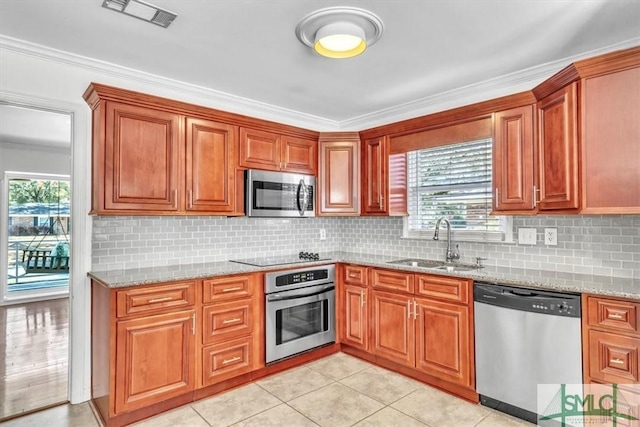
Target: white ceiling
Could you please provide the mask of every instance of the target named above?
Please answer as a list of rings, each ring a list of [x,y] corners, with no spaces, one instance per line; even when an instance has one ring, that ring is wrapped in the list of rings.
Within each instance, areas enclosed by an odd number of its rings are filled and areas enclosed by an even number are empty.
[[[43,146],[69,150],[71,146],[71,115],[51,111],[0,103],[0,143],[20,144],[22,146]]]
[[[445,0],[412,1],[246,0],[150,0],[151,3],[177,13],[177,19],[166,29],[102,8],[102,0],[0,0],[0,34],[10,37],[211,89],[254,101],[337,122],[352,121],[364,117],[411,108],[418,101],[440,96],[462,87],[471,87],[546,64],[553,64],[555,72],[569,59],[640,43],[640,0]],[[383,19],[385,29],[381,39],[361,56],[345,60],[332,60],[318,56],[297,40],[294,31],[299,20],[314,10],[337,5],[366,8]]]

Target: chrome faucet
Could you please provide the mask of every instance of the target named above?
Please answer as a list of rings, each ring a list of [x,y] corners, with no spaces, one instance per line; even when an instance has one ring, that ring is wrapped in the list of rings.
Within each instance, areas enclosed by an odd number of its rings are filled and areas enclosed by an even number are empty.
[[[453,262],[461,257],[458,249],[458,245],[452,250],[451,225],[449,221],[445,218],[439,218],[436,223],[435,227],[435,231],[434,235],[433,240],[439,240],[440,225],[443,220],[447,226],[447,241],[446,258],[446,262]]]

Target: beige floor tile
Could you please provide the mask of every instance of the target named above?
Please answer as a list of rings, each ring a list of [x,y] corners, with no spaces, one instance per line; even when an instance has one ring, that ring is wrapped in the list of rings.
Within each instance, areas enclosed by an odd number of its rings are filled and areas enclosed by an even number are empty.
[[[303,366],[261,380],[256,383],[273,395],[285,402],[317,389],[334,381],[332,379],[318,372]]]
[[[384,405],[339,383],[333,383],[295,399],[291,400],[288,404],[305,416],[309,418],[321,426],[332,427],[350,426],[381,409]]]
[[[424,385],[411,379],[379,367],[372,366],[372,367],[340,380],[341,383],[387,405],[396,401]]]
[[[233,427],[295,427],[317,427],[318,425],[302,415],[292,408],[285,404],[280,405],[275,407],[233,425]]]
[[[76,427],[98,427],[99,425],[88,403],[83,403],[75,405],[66,404],[7,421],[2,423],[3,427]]]
[[[535,425],[526,421],[501,413],[492,411],[492,413],[482,420],[476,427],[527,427],[527,426],[531,427]]]
[[[366,418],[353,426],[354,427],[425,427],[426,425],[394,409],[390,407],[385,407],[384,409]]]
[[[430,387],[424,386],[415,391],[391,405],[394,408],[433,427],[446,426],[466,427],[474,426],[487,416],[491,411],[479,405],[470,403]]]
[[[282,403],[281,401],[258,386],[254,384],[250,384],[234,390],[217,395],[207,399],[196,402],[191,405],[212,427],[225,427],[243,420],[278,405]]]
[[[314,362],[310,363],[305,366],[333,379],[338,380],[354,374],[370,367],[373,365],[352,356],[347,355],[343,353],[338,353]]]
[[[209,425],[191,406],[184,406],[183,407],[163,413],[154,417],[145,420],[132,425],[136,427],[208,427]]]

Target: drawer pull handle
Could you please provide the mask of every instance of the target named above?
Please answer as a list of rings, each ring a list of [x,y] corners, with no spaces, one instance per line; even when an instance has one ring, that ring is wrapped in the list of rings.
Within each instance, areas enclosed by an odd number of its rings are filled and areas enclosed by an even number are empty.
[[[231,358],[232,359],[227,359],[223,360],[222,364],[224,365],[238,361],[242,358],[238,356],[235,357]]]
[[[229,288],[225,288],[221,291],[224,292],[230,292],[242,290],[242,287],[231,287]]]
[[[618,320],[623,318],[623,316],[621,314],[609,313],[607,317],[610,319],[618,319]]]
[[[352,278],[356,278],[358,277],[357,273],[349,273],[349,277]]]
[[[616,358],[612,358],[614,359],[610,359],[610,363],[615,364],[620,364],[618,365],[624,364],[624,360],[622,359]]]
[[[225,324],[235,323],[241,321],[241,319],[239,318],[234,318],[232,319],[228,319],[223,321],[222,323]]]
[[[173,297],[169,296],[170,297],[165,297],[149,299],[148,302],[149,303],[155,303],[169,301],[173,300]]]

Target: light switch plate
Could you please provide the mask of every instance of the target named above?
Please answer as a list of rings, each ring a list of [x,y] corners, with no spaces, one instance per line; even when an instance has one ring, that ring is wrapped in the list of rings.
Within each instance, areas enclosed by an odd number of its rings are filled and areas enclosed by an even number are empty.
[[[536,245],[537,241],[537,229],[533,228],[518,228],[518,243],[526,245]]]
[[[557,229],[555,228],[545,228],[544,231],[544,244],[550,246],[557,246]]]
[[[326,229],[320,229],[320,240],[326,240],[327,236],[326,238]]]

